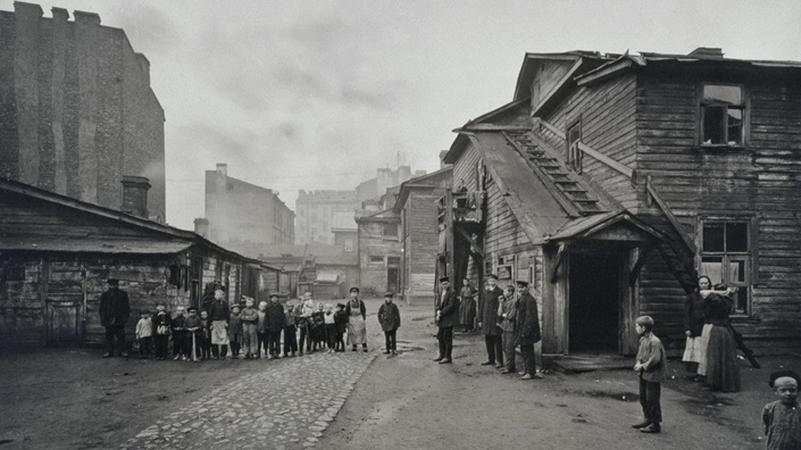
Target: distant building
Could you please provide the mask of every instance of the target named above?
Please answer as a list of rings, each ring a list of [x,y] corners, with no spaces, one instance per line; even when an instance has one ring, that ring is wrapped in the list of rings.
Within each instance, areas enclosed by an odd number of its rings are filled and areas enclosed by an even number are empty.
[[[355,191],[339,190],[322,190],[310,191],[300,190],[295,204],[296,212],[296,240],[298,244],[315,243],[334,244],[334,236],[330,230],[349,217],[355,229],[355,223],[353,223],[354,212],[358,209],[359,205]]]
[[[105,207],[118,208],[122,201],[122,176],[146,176],[152,184],[148,194],[148,217],[162,222],[165,216],[164,112],[150,85],[150,63],[143,54],[135,52],[123,29],[100,26],[100,17],[95,13],[76,11],[72,22],[66,9],[52,7],[52,18],[44,18],[40,5],[14,1],[14,12],[0,11],[0,176]]]
[[[294,240],[294,212],[285,205],[276,192],[235,178],[227,175],[227,164],[217,164],[217,170],[205,172],[205,207],[209,239],[213,241],[245,253],[255,246],[279,244],[292,244]],[[203,234],[199,229],[199,234]]]
[[[402,250],[400,234],[400,215],[390,209],[356,218],[358,226],[358,256],[360,276],[360,286],[363,294],[367,296],[381,296],[386,290],[395,293],[400,293],[401,254]]]
[[[357,196],[360,202],[377,198],[382,196],[388,188],[399,186],[403,182],[413,177],[424,175],[426,172],[423,170],[418,170],[413,173],[410,166],[406,165],[401,165],[394,170],[387,168],[381,168],[377,169],[376,177],[372,178],[361,183],[356,188]]]
[[[342,298],[347,293],[350,286],[358,285],[359,279],[359,266],[355,247],[349,250],[343,246],[328,244],[312,243],[314,244],[277,245],[264,247],[259,249],[259,259],[288,272],[295,273],[295,282],[289,296],[300,296],[306,291],[312,292],[316,299],[324,301]],[[356,230],[351,230],[354,235]]]

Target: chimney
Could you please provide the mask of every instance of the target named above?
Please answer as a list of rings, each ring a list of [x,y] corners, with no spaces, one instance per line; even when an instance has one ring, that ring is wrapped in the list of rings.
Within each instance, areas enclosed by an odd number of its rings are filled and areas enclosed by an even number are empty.
[[[443,168],[449,165],[449,164],[444,161],[444,159],[448,152],[448,150],[441,150],[439,154],[440,164],[440,168]]]
[[[195,233],[207,239],[209,228],[209,220],[201,217],[202,218],[194,218],[194,229]]]
[[[216,166],[217,173],[222,175],[223,177],[227,177],[227,164],[225,163],[217,163]]]
[[[703,47],[699,47],[694,50],[690,52],[688,56],[694,56],[699,58],[716,59],[723,59],[723,55],[722,48]]]
[[[148,178],[139,176],[131,176],[125,175],[122,180],[123,190],[123,201],[121,210],[126,213],[148,219],[147,202],[148,191],[151,186],[149,182]]]

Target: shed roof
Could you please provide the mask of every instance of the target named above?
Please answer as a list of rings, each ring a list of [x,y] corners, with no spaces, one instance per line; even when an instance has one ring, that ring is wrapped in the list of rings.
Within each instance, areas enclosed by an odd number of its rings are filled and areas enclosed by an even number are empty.
[[[192,242],[181,240],[169,240],[141,238],[119,239],[110,239],[106,238],[102,240],[83,237],[39,236],[25,236],[0,240],[0,251],[43,251],[110,254],[173,254],[178,253],[192,246]]]

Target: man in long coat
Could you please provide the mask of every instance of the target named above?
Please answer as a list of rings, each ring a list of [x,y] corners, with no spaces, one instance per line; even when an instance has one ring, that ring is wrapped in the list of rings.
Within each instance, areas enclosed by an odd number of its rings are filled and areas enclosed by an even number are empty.
[[[284,307],[280,302],[276,293],[269,296],[270,301],[267,306],[266,313],[266,326],[268,345],[269,356],[274,359],[280,359],[280,346],[281,332],[286,324],[286,317]]]
[[[435,317],[438,326],[439,356],[433,360],[443,364],[452,363],[453,331],[453,327],[459,324],[457,293],[450,287],[448,277],[441,277],[440,282],[441,293],[435,304],[436,308]]]
[[[535,349],[535,344],[541,340],[541,334],[539,322],[538,310],[536,299],[528,292],[528,283],[525,281],[517,281],[519,294],[517,314],[518,324],[517,330],[518,334],[518,341],[521,348],[521,353],[524,360],[525,372],[520,379],[529,380],[533,378],[542,378],[542,375],[536,370]]]
[[[99,312],[101,321],[101,325],[105,327],[106,353],[102,356],[105,358],[112,357],[115,353],[115,338],[117,342],[117,352],[119,356],[128,357],[125,346],[125,326],[130,315],[130,309],[129,298],[126,292],[119,289],[119,283],[117,279],[109,278],[107,281],[109,287],[107,291],[102,294],[100,299]]]
[[[499,299],[503,295],[503,291],[497,286],[497,276],[490,274],[487,278],[486,282],[487,286],[481,294],[481,311],[479,311],[479,327],[484,335],[488,359],[480,365],[496,365],[497,360],[497,368],[503,368],[504,363],[501,334],[502,336],[502,331],[499,325],[499,318],[498,314],[499,306]]]

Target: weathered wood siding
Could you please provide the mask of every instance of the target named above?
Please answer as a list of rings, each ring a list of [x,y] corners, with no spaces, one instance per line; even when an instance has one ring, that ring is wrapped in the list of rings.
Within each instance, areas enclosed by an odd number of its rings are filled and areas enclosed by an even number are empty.
[[[441,189],[413,190],[409,195],[403,211],[403,243],[404,247],[403,258],[404,272],[402,278],[402,291],[408,303],[419,303],[431,301],[434,296],[437,247],[438,243],[437,212],[436,201],[446,193]]]
[[[365,296],[381,296],[386,291],[388,286],[387,271],[388,267],[387,263],[389,257],[396,257],[400,260],[402,244],[399,237],[384,237],[383,233],[384,221],[371,221],[367,219],[362,219],[358,224],[358,235],[360,282],[361,293]],[[398,235],[401,229],[399,218],[393,221],[398,228]],[[371,262],[371,256],[383,258],[380,262]]]

